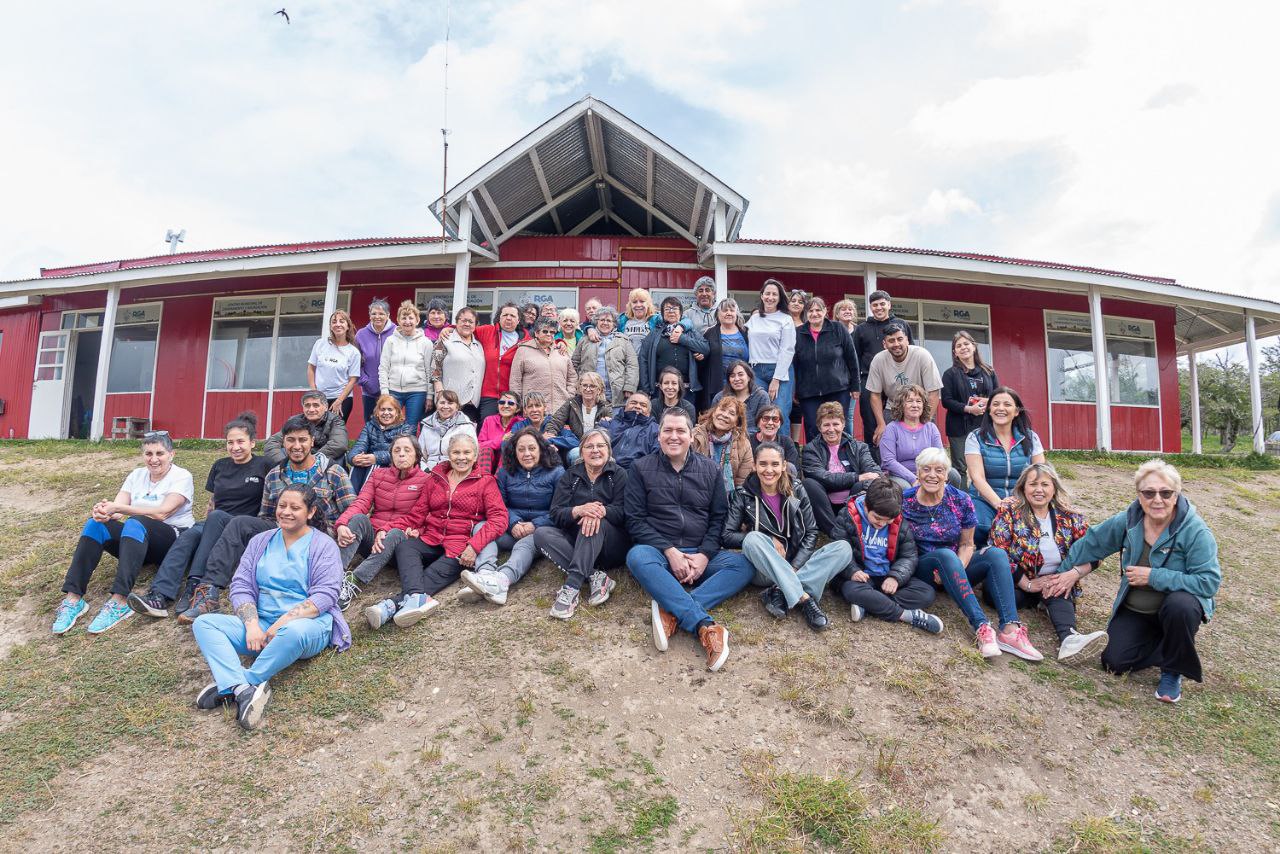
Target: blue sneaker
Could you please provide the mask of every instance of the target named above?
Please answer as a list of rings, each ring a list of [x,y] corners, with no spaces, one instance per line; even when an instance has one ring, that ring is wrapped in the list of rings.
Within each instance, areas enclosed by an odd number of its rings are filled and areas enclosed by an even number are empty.
[[[1181,698],[1182,675],[1166,670],[1162,670],[1160,679],[1155,694],[1156,699],[1166,703],[1175,704],[1179,702]]]
[[[412,626],[440,604],[438,600],[427,594],[409,594],[404,597],[401,605],[392,618],[396,625],[402,628]]]
[[[395,613],[395,603],[390,599],[386,599],[365,608],[364,615],[371,628],[376,630],[380,628],[391,620]]]
[[[114,627],[135,613],[127,604],[119,603],[112,599],[108,599],[87,629],[88,633],[95,634],[103,633]]]
[[[52,632],[57,635],[63,634],[71,629],[79,617],[87,611],[87,603],[83,598],[73,604],[64,599],[57,608],[52,628]]]

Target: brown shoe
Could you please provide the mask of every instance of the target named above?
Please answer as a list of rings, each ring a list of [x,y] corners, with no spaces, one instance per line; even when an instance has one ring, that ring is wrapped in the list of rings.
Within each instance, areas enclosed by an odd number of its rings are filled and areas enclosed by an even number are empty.
[[[668,648],[668,640],[676,633],[678,626],[677,620],[674,616],[660,608],[655,600],[651,600],[651,627],[654,644],[656,649],[661,652],[665,652]]]
[[[729,653],[728,630],[720,624],[713,624],[699,628],[699,639],[707,654],[707,668],[713,672],[718,671],[723,665],[727,658]]]
[[[209,613],[217,613],[220,609],[220,589],[206,584],[198,584],[193,592],[190,607],[185,611],[178,614],[177,618],[180,623],[187,624],[193,623],[197,617]]]

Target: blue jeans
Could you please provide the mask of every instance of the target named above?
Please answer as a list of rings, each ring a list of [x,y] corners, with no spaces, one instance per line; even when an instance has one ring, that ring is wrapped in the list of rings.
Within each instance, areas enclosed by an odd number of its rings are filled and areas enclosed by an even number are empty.
[[[424,415],[427,395],[425,391],[417,392],[397,392],[393,391],[389,393],[404,407],[405,423],[412,424],[416,434],[417,427]]]
[[[687,590],[673,575],[665,555],[656,548],[646,545],[636,545],[629,550],[626,557],[627,567],[639,584],[658,604],[661,609],[675,616],[680,627],[691,633],[695,633],[700,622],[711,619],[708,611],[742,590],[751,582],[756,572],[746,557],[739,553],[725,550],[720,552],[710,560],[696,586]],[[697,553],[696,549],[680,549],[687,554]]]
[[[855,414],[858,409],[858,402],[851,397],[846,406],[846,431],[850,437],[855,437]]]
[[[848,542],[841,540],[832,542],[816,550],[800,569],[795,569],[774,549],[772,537],[753,530],[744,537],[742,551],[754,568],[755,574],[752,583],[758,586],[776,586],[782,591],[789,609],[794,608],[806,593],[816,602],[820,600],[830,580],[846,568],[852,560],[852,551]]]
[[[920,559],[914,576],[936,586],[935,571],[944,588],[962,611],[974,630],[989,622],[979,603],[973,587],[983,583],[996,607],[1000,628],[1018,620],[1013,579],[1007,554],[1000,548],[990,548],[980,554],[974,553],[967,567],[962,565],[957,554],[949,549],[937,549],[929,552]]]
[[[773,402],[782,410],[782,420],[784,433],[788,428],[793,402],[793,381],[789,379],[780,381],[776,400]],[[776,365],[772,364],[761,363],[752,366],[755,373],[755,383],[767,391],[773,378]]]
[[[148,592],[161,595],[170,600],[176,599],[181,588],[184,575],[189,574],[192,580],[197,582],[203,577],[209,555],[227,525],[233,517],[224,511],[215,509],[209,512],[207,518],[181,534],[159,565]]]
[[[329,622],[311,618],[296,619],[282,626],[271,641],[258,653],[251,652],[246,645],[246,631],[243,622],[234,615],[213,613],[200,615],[192,626],[195,639],[210,668],[219,690],[224,693],[241,684],[257,685],[265,682],[289,665],[300,659],[313,657],[323,651],[331,641],[331,629]],[[253,662],[247,669],[242,665],[240,656],[254,656]]]

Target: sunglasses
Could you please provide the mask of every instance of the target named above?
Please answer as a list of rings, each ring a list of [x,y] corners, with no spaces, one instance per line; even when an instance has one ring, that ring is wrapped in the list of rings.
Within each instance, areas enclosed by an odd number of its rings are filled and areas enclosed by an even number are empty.
[[[781,422],[781,417],[774,415],[766,415],[758,417],[759,422]]]
[[[169,431],[159,430],[157,431],[149,431],[144,434],[143,438],[144,440],[161,439],[166,439],[170,437]]]
[[[517,406],[517,402],[513,400],[498,400],[498,406]]]
[[[1170,489],[1143,489],[1138,491],[1140,496],[1147,500],[1153,500],[1157,495],[1163,500],[1170,500],[1176,494],[1174,490]]]

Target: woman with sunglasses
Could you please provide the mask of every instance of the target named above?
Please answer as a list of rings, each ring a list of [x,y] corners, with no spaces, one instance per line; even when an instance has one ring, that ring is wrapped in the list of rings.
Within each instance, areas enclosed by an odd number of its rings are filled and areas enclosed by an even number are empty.
[[[754,423],[755,429],[748,432],[753,452],[757,446],[764,442],[773,442],[782,447],[790,475],[798,480],[801,464],[799,450],[793,440],[781,431],[782,419],[781,409],[772,403],[760,408]]]
[[[141,445],[143,465],[131,472],[113,499],[103,499],[94,504],[90,518],[84,525],[62,587],[64,598],[57,608],[52,628],[54,634],[65,634],[89,608],[85,596],[89,581],[105,550],[115,556],[118,563],[110,595],[88,628],[90,634],[99,634],[112,628],[135,613],[126,602],[142,565],[160,563],[179,535],[195,524],[192,509],[194,483],[190,471],[173,464],[174,446],[167,430],[146,433]]]
[[[487,416],[484,420],[478,433],[478,440],[480,459],[478,465],[482,471],[491,473],[494,469],[493,461],[500,452],[504,440],[512,434],[515,423],[521,419],[521,397],[514,392],[506,391],[496,398],[497,413]]]
[[[1158,666],[1161,676],[1154,696],[1165,703],[1177,703],[1181,698],[1183,677],[1203,681],[1202,667],[1194,641],[1200,625],[1211,619],[1222,578],[1215,537],[1193,504],[1183,495],[1183,481],[1177,469],[1162,460],[1154,459],[1141,464],[1134,477],[1137,500],[1125,510],[1093,527],[1072,546],[1063,564],[1073,568],[1054,577],[1055,583],[1046,588],[1046,595],[1060,595],[1089,572],[1081,567],[1120,553],[1120,581],[1107,630],[1109,641],[1102,653],[1102,666],[1117,675]]]

